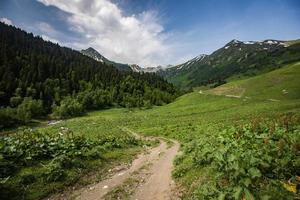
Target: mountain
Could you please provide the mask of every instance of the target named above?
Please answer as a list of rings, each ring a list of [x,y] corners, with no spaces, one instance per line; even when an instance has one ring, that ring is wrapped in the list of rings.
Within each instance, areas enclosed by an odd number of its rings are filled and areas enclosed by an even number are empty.
[[[240,80],[235,80],[220,86],[207,91],[207,93],[218,95],[223,95],[229,97],[238,98],[255,99],[272,101],[293,100],[300,99],[300,62],[295,62],[297,63],[287,64],[280,68],[267,73],[244,79]]]
[[[208,55],[200,55],[182,64],[157,72],[162,76],[174,84],[182,88],[188,88],[198,86],[207,85],[216,86],[224,83],[229,79],[247,77],[256,75],[276,69],[286,63],[294,62],[300,60],[300,45],[299,40],[287,41],[273,40],[258,41],[244,41],[232,40],[223,47]]]
[[[143,68],[136,64],[127,64],[117,63],[113,61],[111,61],[106,58],[97,51],[91,47],[87,48],[89,49],[81,50],[81,53],[92,58],[97,61],[102,63],[106,63],[108,65],[112,65],[116,67],[118,69],[122,71],[130,71],[137,72],[142,73],[140,72],[149,73],[155,73],[160,70],[163,70],[163,67],[160,66],[156,67],[149,67]]]
[[[81,53],[85,55],[90,57],[99,62],[105,63],[107,62],[111,62],[103,56],[97,51],[91,47],[89,47],[89,48],[85,50],[81,50]]]
[[[91,47],[87,48],[89,49],[81,50],[81,53],[85,55],[90,57],[99,62],[104,63],[108,65],[112,65],[118,69],[122,71],[132,71],[131,67],[127,64],[117,63],[113,61],[111,61],[106,58],[97,51]]]
[[[168,68],[173,67],[172,65],[168,65],[164,67],[163,66],[151,67],[145,67],[145,68],[138,66],[140,65],[133,64],[131,65],[130,65],[132,70],[135,72],[153,73],[157,73],[162,72]]]
[[[79,52],[66,47],[62,47],[49,41],[45,41],[40,37],[24,31],[15,27],[0,22],[0,128],[21,123],[26,123],[33,117],[44,115],[57,111],[58,115],[65,117],[77,115],[86,110],[100,109],[117,105],[124,107],[136,107],[167,104],[176,98],[178,92],[173,85],[167,82],[163,78],[151,73],[147,73],[143,74],[130,71],[121,71],[110,65],[105,62],[105,58],[96,54],[98,61],[84,55]]]
[[[142,72],[142,69],[139,65],[135,64],[131,64],[130,66],[132,71],[137,72]]]

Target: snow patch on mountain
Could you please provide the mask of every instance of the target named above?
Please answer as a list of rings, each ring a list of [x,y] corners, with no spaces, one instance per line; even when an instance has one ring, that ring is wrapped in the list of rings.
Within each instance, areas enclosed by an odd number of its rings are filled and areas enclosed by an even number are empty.
[[[155,73],[161,70],[163,70],[173,67],[173,65],[162,66],[152,67],[140,67],[140,66],[135,64],[131,64],[130,66],[133,71],[136,72],[152,73]]]
[[[252,41],[245,41],[242,43],[247,44],[256,44],[258,42]]]
[[[189,68],[191,65],[197,62],[199,62],[204,59],[207,55],[205,54],[201,54],[188,61],[184,63],[177,66],[176,67],[177,70],[179,70],[185,67]]]
[[[142,69],[139,65],[135,64],[131,64],[130,66],[133,72],[141,72],[141,68]]]

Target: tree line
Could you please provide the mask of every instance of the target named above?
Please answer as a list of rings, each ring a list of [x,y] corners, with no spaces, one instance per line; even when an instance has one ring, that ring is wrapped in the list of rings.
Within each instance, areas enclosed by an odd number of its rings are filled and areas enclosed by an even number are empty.
[[[178,96],[179,92],[174,86],[155,74],[147,73],[140,73],[120,71],[113,66],[98,62],[84,55],[77,51],[46,41],[39,37],[15,27],[0,23],[0,107],[0,128],[2,128],[29,122],[32,118],[36,118],[50,114],[63,118],[80,115],[89,110],[100,109],[115,106],[130,107],[150,107],[153,105],[162,105],[171,102]]]

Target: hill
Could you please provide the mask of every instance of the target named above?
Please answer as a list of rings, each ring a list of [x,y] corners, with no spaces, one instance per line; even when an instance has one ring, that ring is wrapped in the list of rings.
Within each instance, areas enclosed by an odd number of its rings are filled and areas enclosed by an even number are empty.
[[[233,81],[218,87],[209,91],[209,93],[219,95],[225,95],[240,98],[244,98],[267,99],[272,101],[278,101],[288,99],[300,99],[300,79],[299,81],[300,73],[300,62],[296,62],[298,63],[290,64],[277,70],[272,71],[268,73],[263,74],[243,80]]]
[[[253,199],[265,198],[282,200],[300,197],[295,193],[290,192],[285,188],[289,179],[296,174],[299,167],[297,160],[299,144],[300,100],[299,94],[300,88],[300,63],[295,64],[288,64],[279,69],[251,78],[230,83],[205,91],[197,91],[183,95],[170,104],[149,109],[135,109],[115,108],[92,112],[85,116],[61,121],[57,124],[33,130],[29,133],[25,131],[14,135],[3,137],[0,147],[6,151],[2,159],[4,168],[3,174],[10,177],[2,183],[1,194],[5,199],[20,199],[21,193],[24,199],[40,199],[55,191],[59,191],[67,185],[72,188],[78,179],[83,180],[85,184],[100,181],[93,178],[84,179],[83,175],[92,171],[101,177],[110,173],[116,163],[128,163],[139,150],[147,145],[147,141],[135,140],[131,134],[136,133],[174,139],[181,143],[181,152],[174,161],[173,177],[180,186],[178,190],[182,191],[183,199],[217,199],[225,193],[227,197],[248,195]],[[121,185],[108,188],[112,195],[125,195],[129,197],[137,190],[140,179],[136,180],[136,176],[132,176],[129,181],[120,179]],[[63,139],[64,149],[72,149],[67,155],[61,153],[60,148],[53,148],[60,144]],[[157,160],[165,160],[165,152],[160,147]],[[73,136],[60,136],[62,128],[71,132]],[[242,88],[242,93],[238,90],[231,90],[232,84],[236,88]],[[151,178],[146,178],[141,182],[144,186]],[[168,141],[167,149],[171,150],[172,142]],[[147,164],[142,171],[152,168]],[[32,156],[34,161],[30,162],[28,155]],[[87,191],[95,191],[89,185]],[[25,182],[29,188],[21,187]],[[117,170],[117,177],[123,175]],[[240,95],[239,99],[232,95]],[[44,151],[39,151],[41,145]],[[157,175],[157,169],[152,175]],[[122,188],[131,188],[128,191]],[[19,142],[21,137],[24,142]],[[46,158],[42,157],[48,153]]]
[[[176,96],[177,92],[173,86],[155,74],[142,74],[118,70],[114,67],[105,63],[99,62],[89,57],[83,55],[77,51],[48,42],[44,41],[41,37],[30,34],[17,28],[0,23],[0,93],[0,106],[2,107],[0,111],[0,127],[14,125],[27,122],[33,117],[43,116],[52,112],[54,112],[61,117],[65,117],[82,114],[85,110],[105,108],[113,105],[117,105],[127,107],[159,105],[171,102]]]
[[[135,132],[166,137],[178,140],[182,146],[182,154],[176,158],[173,176],[183,188],[184,199],[216,199],[225,193],[227,197],[242,195],[246,193],[255,199],[263,196],[272,199],[292,199],[298,195],[287,191],[282,183],[287,184],[288,180],[297,172],[297,165],[291,164],[292,160],[296,162],[297,153],[291,147],[299,144],[300,96],[300,62],[296,64],[288,64],[279,69],[251,78],[226,84],[213,89],[201,92],[197,91],[182,96],[170,104],[144,111],[136,111],[131,113],[118,109],[91,114],[91,118],[99,116],[109,119],[113,119],[112,124],[124,125]],[[221,95],[216,92],[233,84],[238,88],[244,88],[244,93],[240,99],[229,95],[239,95],[239,93],[224,92]],[[289,151],[291,157],[286,158],[287,154],[280,154],[278,149],[280,145],[283,151]],[[251,172],[254,168],[257,176]],[[284,165],[285,159],[290,160]],[[247,184],[242,183],[247,178]],[[236,193],[237,186],[240,191]],[[279,144],[284,140],[285,144]],[[281,168],[281,172],[275,171]],[[283,92],[284,88],[288,93]]]
[[[141,73],[155,73],[159,71],[165,69],[161,66],[155,67],[140,67],[139,65],[135,64],[127,64],[117,63],[113,61],[111,61],[106,58],[97,51],[91,47],[87,48],[89,49],[81,50],[81,53],[85,55],[90,57],[99,62],[104,63],[108,65],[111,65],[122,71],[131,71]]]
[[[90,57],[99,62],[104,63],[108,65],[111,65],[122,71],[132,71],[132,68],[127,64],[117,63],[113,61],[111,61],[106,58],[97,51],[91,47],[87,48],[89,49],[81,50],[81,53],[85,55]]]
[[[294,62],[300,60],[300,44],[297,40],[291,41],[266,40],[261,42],[253,41],[244,41],[233,40],[210,55],[201,55],[183,64],[158,72],[165,78],[179,87],[186,88],[209,85],[214,87],[225,83],[229,79],[237,79],[254,76],[263,73],[279,68],[285,64]]]
[[[299,96],[300,86],[299,63],[286,65],[279,69],[255,77],[227,84],[201,93],[197,91],[183,95],[173,102],[167,105],[146,110],[134,110],[130,112],[124,109],[113,109],[95,112],[84,118],[79,118],[65,122],[64,125],[76,129],[75,124],[79,124],[83,121],[90,126],[95,122],[106,120],[109,121],[111,127],[125,127],[133,132],[141,133],[148,135],[177,139],[181,144],[182,153],[177,156],[173,176],[183,189],[183,199],[216,199],[225,192],[228,197],[236,195],[241,196],[247,194],[255,199],[264,196],[270,199],[276,199],[280,200],[291,199],[297,195],[287,191],[281,183],[287,183],[292,176],[297,173],[297,166],[296,162],[297,152],[292,150],[294,146],[299,144],[299,122],[300,100]],[[242,97],[238,98],[230,96],[239,94],[237,93],[224,92],[222,96],[215,91],[234,83],[239,88],[245,88]],[[282,94],[282,89],[287,89],[287,94]],[[277,76],[281,81],[274,83]],[[269,100],[277,97],[279,101]]]

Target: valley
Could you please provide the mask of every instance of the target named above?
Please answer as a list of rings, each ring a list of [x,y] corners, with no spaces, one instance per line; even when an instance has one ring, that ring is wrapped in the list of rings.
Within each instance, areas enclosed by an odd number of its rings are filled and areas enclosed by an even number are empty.
[[[281,127],[288,122],[289,126],[288,133],[293,135],[294,139],[286,139],[284,145],[295,145],[300,138],[298,129],[300,105],[299,96],[299,83],[300,63],[288,65],[277,70],[255,77],[226,84],[213,89],[205,90],[200,94],[198,90],[180,97],[174,102],[167,105],[144,110],[137,109],[129,110],[125,108],[116,108],[100,111],[91,112],[86,116],[67,120],[38,130],[42,132],[58,133],[62,127],[67,127],[77,136],[83,135],[89,138],[97,138],[103,133],[117,137],[128,134],[132,131],[140,135],[160,137],[174,139],[180,142],[182,154],[178,154],[174,162],[175,167],[172,176],[182,192],[182,198],[206,198],[211,195],[221,195],[214,192],[218,184],[222,184],[217,181],[220,171],[212,165],[199,164],[197,155],[202,155],[208,148],[199,146],[209,141],[218,144],[219,137],[227,130],[228,134],[236,128],[246,126],[257,127],[249,131],[258,131],[258,127],[272,128],[276,123],[276,129],[280,134]],[[293,194],[284,189],[276,192],[278,185],[270,185],[258,186],[261,178],[275,181],[277,178],[263,177],[259,171],[260,176],[251,178],[249,184],[241,188],[240,195],[246,194],[257,195],[256,190],[251,189],[261,187],[258,191],[271,198],[282,199],[293,198]],[[126,140],[122,140],[125,145],[112,147],[113,151],[108,158],[124,162],[121,157],[132,160],[137,151],[132,149],[139,149],[139,142],[135,148],[130,142],[126,144]],[[126,181],[125,185],[121,184],[112,188],[109,199],[114,199],[119,196],[126,199],[138,194],[138,189],[131,191],[130,187],[139,188],[139,183]],[[51,191],[56,187],[62,187],[56,184],[41,192],[35,189],[35,184],[29,187],[30,194],[46,194],[46,190]],[[284,147],[283,151],[292,156],[289,161],[297,161],[295,155]],[[100,158],[100,166],[106,163],[106,152]],[[16,180],[24,176],[25,171],[18,172],[19,176]],[[289,167],[283,166],[285,170],[293,170],[292,166],[287,163]],[[238,95],[240,98],[233,98],[225,95]],[[290,177],[286,179],[279,178],[286,183]],[[7,183],[13,183],[14,179],[10,179]],[[257,160],[256,153],[252,152],[253,156]],[[262,90],[265,86],[269,87],[266,91]],[[28,196],[28,199],[35,199],[35,197]],[[278,99],[278,101],[272,101],[268,99]],[[157,146],[157,142],[149,142]],[[244,147],[250,151],[252,147]],[[100,175],[107,172],[101,170]],[[283,89],[289,93],[282,93]],[[124,147],[127,152],[122,152]],[[26,173],[31,173],[28,168]],[[154,175],[160,171],[157,169]],[[83,186],[91,182],[87,181]],[[92,169],[96,166],[94,162]],[[235,159],[242,159],[241,156]],[[241,88],[236,90],[231,88]],[[266,148],[266,152],[271,151]],[[256,169],[261,169],[258,165]],[[273,84],[275,80],[277,84]]]
[[[300,76],[299,3],[293,0],[277,1],[271,4],[267,1],[216,1],[149,1],[97,0],[89,1],[44,0],[12,1],[5,0],[0,2],[0,200],[200,200],[300,200]]]

